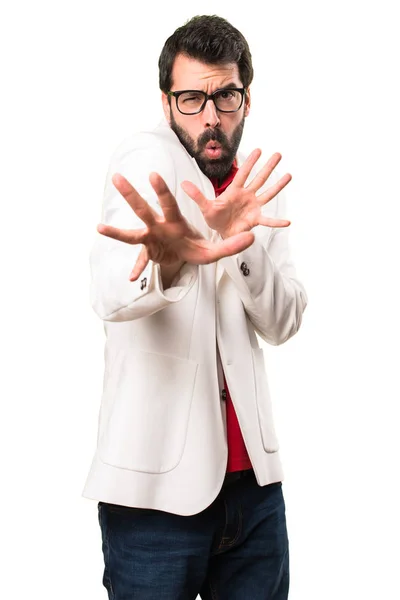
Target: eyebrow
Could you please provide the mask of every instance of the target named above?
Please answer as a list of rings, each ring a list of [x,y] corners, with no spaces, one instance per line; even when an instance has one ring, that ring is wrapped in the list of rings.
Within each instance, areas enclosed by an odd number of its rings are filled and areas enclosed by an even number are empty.
[[[233,82],[230,83],[225,85],[221,87],[216,88],[213,93],[214,93],[217,91],[222,91],[228,89],[236,88],[240,88],[240,86]],[[202,90],[197,90],[192,89],[188,90],[182,90],[185,91],[200,91],[204,93],[207,93]]]
[[[228,89],[236,88],[241,89],[240,86],[233,82],[230,83],[225,85],[221,87],[216,88],[213,93],[217,92],[218,91],[222,91]],[[207,93],[202,90],[196,89],[185,89],[183,90],[174,90],[174,92],[179,92],[190,91],[194,92],[196,91],[204,93]],[[244,88],[244,86],[241,87]]]
[[[216,89],[215,91],[228,89],[233,88],[237,88],[241,87],[239,86],[235,83],[232,82]]]

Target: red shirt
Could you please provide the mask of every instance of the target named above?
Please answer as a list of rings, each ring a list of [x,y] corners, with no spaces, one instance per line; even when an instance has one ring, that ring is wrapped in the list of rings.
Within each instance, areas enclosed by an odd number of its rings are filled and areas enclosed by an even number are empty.
[[[226,414],[227,432],[228,454],[227,472],[232,472],[252,468],[251,462],[247,452],[236,414],[229,391],[226,380],[224,375],[224,388],[226,391]],[[231,170],[220,185],[215,177],[211,179],[215,192],[216,196],[220,195],[229,185],[232,181],[238,169],[235,161],[232,166]]]

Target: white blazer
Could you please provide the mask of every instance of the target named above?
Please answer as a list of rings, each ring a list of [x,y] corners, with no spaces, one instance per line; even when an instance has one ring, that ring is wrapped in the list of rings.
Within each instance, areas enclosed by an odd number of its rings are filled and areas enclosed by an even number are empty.
[[[130,282],[129,277],[140,248],[98,235],[91,256],[91,293],[93,308],[104,323],[106,336],[104,386],[99,417],[97,447],[83,493],[83,497],[133,507],[147,507],[184,515],[196,514],[211,504],[221,489],[227,465],[227,445],[225,407],[218,380],[217,343],[223,368],[244,439],[259,486],[283,480],[263,355],[256,334],[272,345],[282,344],[298,331],[307,302],[306,294],[289,257],[287,229],[259,226],[254,229],[256,240],[248,250],[206,266],[184,265],[169,289],[163,289],[159,265],[150,262],[137,282]],[[102,222],[123,228],[141,228],[143,224],[112,184],[111,177],[114,172],[121,172],[151,205],[160,212],[156,196],[148,180],[149,172],[156,171],[165,179],[183,214],[206,238],[218,240],[218,234],[208,227],[197,204],[184,193],[179,184],[190,179],[209,198],[215,198],[213,186],[181,144],[166,121],[152,132],[140,133],[126,140],[112,157],[105,187]],[[262,209],[265,215],[285,217],[282,192]],[[273,174],[266,185],[277,179]]]

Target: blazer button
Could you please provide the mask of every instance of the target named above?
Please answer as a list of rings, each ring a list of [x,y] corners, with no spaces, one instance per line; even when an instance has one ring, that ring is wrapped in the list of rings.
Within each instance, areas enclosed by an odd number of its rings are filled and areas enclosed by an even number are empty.
[[[240,267],[244,276],[248,276],[250,273],[250,271],[247,265],[247,263],[243,262]]]
[[[141,283],[141,290],[143,290],[147,285],[147,278],[143,278],[140,283]]]
[[[221,399],[224,401],[226,401],[227,397],[227,393],[225,389],[224,388],[221,392]]]

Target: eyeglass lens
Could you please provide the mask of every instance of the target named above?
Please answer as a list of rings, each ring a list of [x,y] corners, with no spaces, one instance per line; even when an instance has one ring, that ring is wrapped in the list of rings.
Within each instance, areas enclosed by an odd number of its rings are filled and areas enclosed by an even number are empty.
[[[240,106],[242,99],[242,95],[239,91],[226,89],[216,92],[213,96],[216,107],[222,111],[236,111]],[[197,113],[201,108],[207,96],[202,92],[196,92],[188,91],[179,95],[178,100],[178,109],[187,114]]]

